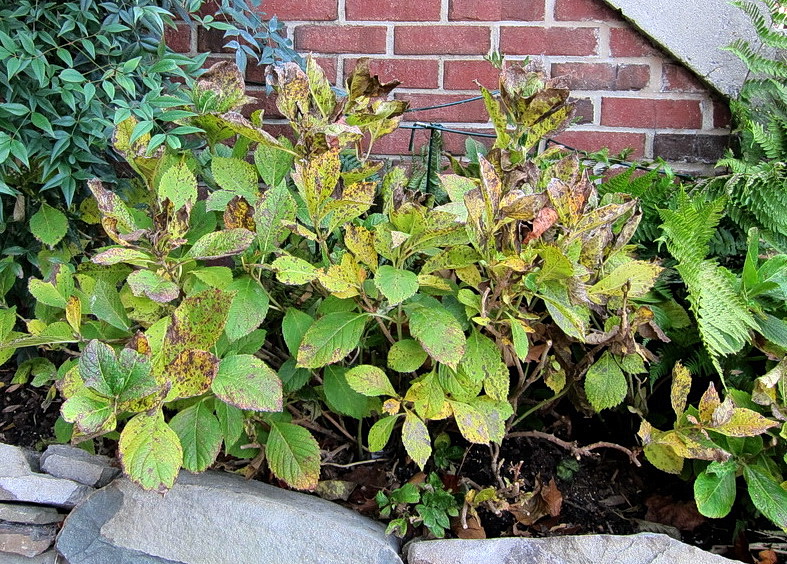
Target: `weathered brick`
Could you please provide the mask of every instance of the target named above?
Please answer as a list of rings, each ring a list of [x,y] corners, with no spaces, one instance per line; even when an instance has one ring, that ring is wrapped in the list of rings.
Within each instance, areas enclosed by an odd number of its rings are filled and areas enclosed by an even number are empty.
[[[725,135],[668,134],[657,133],[654,140],[654,155],[668,160],[689,162],[714,163],[723,155],[725,150],[729,145],[729,137]]]
[[[439,64],[437,60],[410,59],[383,59],[371,58],[370,63],[370,70],[373,75],[379,75],[381,82],[387,82],[395,80],[401,81],[400,87],[407,88],[438,88],[438,74]],[[344,78],[347,79],[358,61],[354,58],[349,58],[344,60]]]
[[[265,19],[269,19],[274,16],[283,21],[332,21],[337,19],[338,13],[338,0],[265,0],[257,9],[258,13],[265,14],[261,17]]]
[[[397,26],[394,31],[394,50],[395,54],[413,55],[417,54],[430,55],[483,55],[489,51],[491,43],[490,31],[488,27],[474,26],[436,26],[427,28],[418,26]]]
[[[477,90],[478,86],[475,82],[476,80],[482,85],[488,88],[493,89],[497,88],[499,75],[500,71],[491,65],[488,61],[482,60],[449,60],[444,62],[444,88],[450,90]]]
[[[485,123],[489,120],[482,100],[477,100],[472,102],[436,109],[407,113],[407,121],[442,122],[476,122]],[[396,95],[397,99],[407,100],[412,108],[435,106],[467,99],[468,95],[446,95],[402,93]]]
[[[245,106],[242,111],[243,115],[249,117],[255,110],[263,110],[264,119],[281,119],[284,117],[278,109],[276,105],[276,95],[272,92],[269,96],[264,89],[248,90],[247,95],[255,98],[255,101]]]
[[[719,100],[713,100],[713,126],[716,128],[729,128],[732,120],[730,109],[728,104]]]
[[[210,29],[210,30],[200,27],[198,30],[198,52],[225,53],[234,53],[233,49],[228,49],[224,48],[225,43],[234,38],[224,38],[224,31],[216,29]]]
[[[384,53],[386,44],[386,28],[378,26],[314,25],[302,25],[295,28],[295,47],[301,51],[323,53],[346,53],[367,54]]]
[[[588,124],[594,122],[594,108],[592,100],[588,98],[573,98],[573,97],[568,100],[574,103],[576,112],[574,117],[578,119],[577,124]]]
[[[436,21],[440,19],[441,4],[440,0],[346,0],[345,12],[347,20],[394,21]]]
[[[620,18],[616,11],[609,7],[601,0],[556,0],[554,15],[556,20],[561,21],[586,21],[590,20],[599,21],[620,21]]]
[[[665,92],[669,91],[684,92],[702,92],[708,90],[692,72],[682,65],[675,63],[664,63],[662,69],[662,77],[661,90]]]
[[[611,132],[607,131],[579,130],[569,130],[558,135],[555,140],[576,149],[587,151],[597,151],[603,148],[609,148],[612,153],[618,153],[629,148],[633,149],[632,157],[636,158],[644,156],[645,135],[641,133]]]
[[[553,63],[552,68],[552,76],[562,78],[571,90],[639,90],[645,88],[650,80],[650,69],[649,65],[625,64],[591,63]]]
[[[544,0],[487,0],[483,2],[476,0],[451,0],[449,6],[448,20],[463,21],[544,21]]]
[[[612,57],[645,57],[656,56],[661,54],[660,50],[655,46],[644,36],[639,32],[631,28],[612,28],[610,31],[610,49]]]
[[[695,100],[646,99],[630,98],[614,98],[606,97],[602,99],[601,116],[601,125],[624,127],[653,128],[674,128],[679,129],[700,128],[702,121],[700,102]]]
[[[538,27],[504,27],[500,31],[500,52],[512,55],[556,55],[577,56],[596,55],[598,47],[598,39],[597,30],[588,28]]]
[[[176,28],[165,27],[165,42],[169,48],[178,53],[187,53],[191,52],[191,41],[193,30],[192,26],[185,22],[176,22]]]

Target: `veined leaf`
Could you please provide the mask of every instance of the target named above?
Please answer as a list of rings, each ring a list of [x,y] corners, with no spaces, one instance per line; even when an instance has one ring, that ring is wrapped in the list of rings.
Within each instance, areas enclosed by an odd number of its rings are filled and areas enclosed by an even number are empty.
[[[483,413],[482,413],[469,404],[453,401],[449,401],[452,408],[457,425],[463,437],[472,443],[481,444],[488,444],[490,441],[490,434],[487,425],[487,420]]]
[[[183,207],[189,204],[194,204],[197,200],[197,180],[185,161],[180,161],[169,168],[162,174],[158,186],[158,195],[161,200],[168,199],[172,202],[174,210],[178,210]]]
[[[268,186],[273,187],[279,186],[291,170],[294,160],[293,154],[275,147],[263,144],[259,144],[254,153],[254,161],[258,171],[263,180]]]
[[[424,296],[424,299],[406,304],[405,309],[408,313],[411,333],[429,355],[436,360],[454,368],[458,365],[465,353],[466,338],[457,319],[436,300]]]
[[[290,231],[282,223],[290,223],[295,220],[297,207],[294,199],[283,182],[275,185],[263,194],[255,206],[254,219],[257,230],[257,238],[260,250],[264,257],[269,253],[277,249]]]
[[[232,302],[228,311],[227,320],[225,331],[228,339],[233,342],[248,334],[259,326],[266,317],[269,305],[269,298],[267,293],[258,281],[249,276],[243,276],[233,281],[226,289],[229,292],[235,292]]]
[[[394,427],[398,418],[397,415],[390,415],[380,419],[369,429],[368,438],[368,444],[370,452],[379,452],[385,447],[389,440]]]
[[[306,332],[315,320],[308,314],[295,308],[288,308],[282,320],[282,331],[283,337],[290,353],[293,357],[297,356],[300,345]]]
[[[386,265],[378,268],[374,280],[376,286],[391,305],[396,305],[413,296],[418,290],[419,285],[417,276],[415,273]]]
[[[309,328],[305,334],[298,350],[298,366],[309,368],[318,368],[341,360],[352,350],[358,346],[365,327],[368,315],[364,314],[339,312],[328,314],[317,320]]]
[[[213,259],[236,255],[244,252],[251,244],[254,239],[254,234],[249,230],[242,228],[236,228],[213,232],[204,235],[194,243],[188,254],[191,257],[202,260]]]
[[[118,356],[110,346],[93,339],[88,343],[79,360],[79,373],[85,384],[99,394],[108,398],[114,398],[120,403],[138,399],[158,391],[158,385],[151,373],[151,366],[147,357],[127,348],[122,349]]]
[[[162,411],[159,409],[151,415],[139,413],[127,423],[121,434],[118,446],[121,464],[126,475],[133,481],[146,489],[164,493],[172,487],[183,462],[183,451],[177,434],[165,423]]]
[[[300,285],[308,283],[318,278],[319,272],[314,266],[302,259],[291,256],[282,256],[273,261],[272,267],[277,273],[277,277],[280,282],[290,285]]]
[[[115,410],[111,400],[101,396],[84,386],[66,400],[61,407],[61,413],[64,420],[70,423],[74,423],[79,430],[86,435],[101,434],[113,431],[117,424]]]
[[[130,322],[115,286],[102,279],[97,279],[93,291],[90,297],[90,310],[97,318],[108,323],[113,326],[124,331],[130,329]]]
[[[673,410],[679,419],[682,415],[686,405],[689,392],[691,388],[691,375],[688,369],[678,362],[675,365],[672,372],[671,403]]]
[[[207,469],[215,460],[220,450],[222,442],[222,431],[219,421],[209,407],[209,402],[203,400],[175,414],[169,424],[178,437],[183,451],[183,467],[192,472],[201,472]]]
[[[282,384],[276,373],[262,361],[251,355],[237,355],[222,359],[211,387],[216,396],[227,403],[246,410],[276,412],[282,410]]]
[[[744,475],[748,488],[749,494],[756,508],[780,528],[787,529],[787,491],[764,471],[760,467],[753,465],[744,467]]]
[[[729,514],[736,497],[735,475],[737,466],[732,460],[725,463],[711,462],[710,466],[698,475],[694,483],[694,494],[699,512],[706,517],[715,518],[722,518]],[[711,471],[712,467],[716,471]]]
[[[378,367],[370,365],[361,365],[351,368],[345,375],[346,379],[351,388],[355,391],[366,396],[378,396],[385,395],[394,397],[397,395],[390,381],[383,370]]]
[[[225,448],[228,448],[235,444],[241,437],[244,431],[244,419],[243,410],[219,400],[215,400],[215,410],[220,426]]]
[[[764,433],[768,429],[779,425],[777,422],[768,419],[755,411],[745,408],[734,408],[729,418],[720,425],[711,427],[713,430],[726,436],[739,437],[755,436]]]
[[[408,454],[416,463],[420,468],[424,468],[432,452],[431,443],[428,430],[424,422],[413,413],[408,411],[405,416],[405,420],[402,430],[402,438],[403,444]]]
[[[510,321],[514,351],[518,358],[524,361],[527,357],[529,350],[529,340],[527,336],[527,332],[525,329],[524,323],[516,319],[511,319]]]
[[[398,372],[413,372],[419,369],[427,359],[428,355],[417,341],[410,339],[404,339],[393,344],[389,350],[387,360],[388,367]]]
[[[302,490],[312,490],[317,487],[320,471],[320,461],[319,446],[308,430],[300,426],[275,420],[270,420],[270,431],[266,445],[266,455],[272,472],[278,477],[294,488]]]
[[[51,247],[60,242],[66,234],[68,226],[68,221],[65,215],[60,211],[44,203],[34,215],[30,218],[29,222],[30,232],[41,242]]]
[[[180,293],[180,288],[173,282],[149,270],[137,270],[130,274],[127,281],[132,292],[135,296],[141,297],[145,296],[159,303],[167,303],[176,299]]]
[[[224,329],[231,300],[231,295],[216,289],[210,289],[188,297],[184,299],[171,316],[171,321],[166,329],[162,350],[167,363],[173,360],[182,352],[188,350],[209,350],[215,345]]]
[[[254,166],[247,162],[241,159],[214,156],[211,160],[211,171],[216,182],[223,189],[235,192],[243,196],[248,200],[254,204],[259,194],[258,177]]]
[[[625,399],[628,389],[626,377],[610,352],[606,351],[588,370],[585,377],[585,389],[588,399],[593,407],[597,411],[617,406]]]
[[[327,403],[332,410],[338,413],[358,419],[366,418],[374,411],[379,410],[380,402],[377,398],[365,395],[354,390],[350,385],[347,378],[347,369],[340,366],[327,366],[323,372],[323,389]]]
[[[167,396],[167,401],[198,396],[208,391],[217,373],[220,359],[208,351],[189,349],[182,352],[171,362],[167,365],[164,371],[171,384],[171,388]]]

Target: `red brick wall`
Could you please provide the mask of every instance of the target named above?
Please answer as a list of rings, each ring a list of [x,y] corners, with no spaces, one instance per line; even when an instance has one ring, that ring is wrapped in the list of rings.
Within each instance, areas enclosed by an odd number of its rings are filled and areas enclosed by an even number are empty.
[[[384,80],[399,79],[402,83],[395,96],[409,100],[414,108],[462,99],[477,94],[476,80],[490,88],[495,88],[496,71],[482,59],[493,48],[511,60],[522,60],[526,55],[541,61],[550,75],[564,77],[578,102],[582,121],[558,139],[580,149],[595,150],[607,146],[615,152],[631,146],[636,157],[658,157],[686,163],[713,163],[721,154],[727,142],[729,116],[725,105],[687,70],[647,40],[601,0],[264,0],[261,9],[285,22],[298,51],[315,53],[339,87],[359,56],[373,57],[372,69]],[[481,102],[407,115],[409,120],[440,122],[456,128],[488,132]],[[220,50],[221,35],[214,33],[188,39],[182,28],[172,43],[183,49]],[[380,143],[376,150],[384,154],[406,154],[410,132],[400,131]],[[446,134],[447,149],[462,152],[464,137]],[[271,101],[262,101],[269,117],[276,117]],[[261,80],[261,70],[249,69],[249,79]],[[424,140],[426,132],[419,132],[418,140]]]

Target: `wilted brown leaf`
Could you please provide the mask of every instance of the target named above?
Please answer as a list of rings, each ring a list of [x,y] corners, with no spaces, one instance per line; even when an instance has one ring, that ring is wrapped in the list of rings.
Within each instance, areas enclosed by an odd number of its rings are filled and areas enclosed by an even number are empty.
[[[487,537],[486,532],[480,522],[475,516],[469,515],[466,520],[467,529],[462,526],[461,518],[457,517],[451,519],[451,529],[458,538],[463,539],[486,539]]]
[[[691,532],[706,521],[706,518],[698,512],[696,504],[694,500],[688,501],[676,501],[670,496],[664,496],[655,494],[644,500],[648,510],[645,516],[646,520],[673,526],[680,530]]]

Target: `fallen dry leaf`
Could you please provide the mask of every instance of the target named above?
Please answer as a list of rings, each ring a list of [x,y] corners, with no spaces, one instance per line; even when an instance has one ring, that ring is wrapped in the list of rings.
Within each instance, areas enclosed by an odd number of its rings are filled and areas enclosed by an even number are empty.
[[[778,560],[776,553],[772,550],[761,550],[758,554],[755,560],[757,564],[777,564]]]
[[[487,539],[486,531],[475,516],[469,515],[466,520],[467,528],[464,528],[459,517],[452,518],[451,523],[452,530],[457,537],[461,539]]]
[[[540,494],[547,506],[549,513],[552,517],[556,517],[560,515],[563,499],[562,495],[555,482],[553,477],[548,484],[541,489]]]
[[[644,500],[648,510],[645,516],[645,520],[651,521],[673,526],[680,530],[691,532],[706,521],[706,518],[701,515],[698,511],[694,500],[688,501],[676,501],[670,496],[664,496],[655,494]]]

